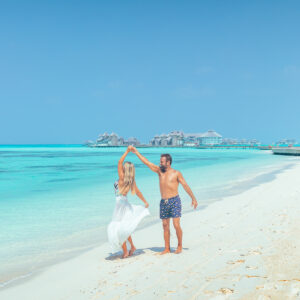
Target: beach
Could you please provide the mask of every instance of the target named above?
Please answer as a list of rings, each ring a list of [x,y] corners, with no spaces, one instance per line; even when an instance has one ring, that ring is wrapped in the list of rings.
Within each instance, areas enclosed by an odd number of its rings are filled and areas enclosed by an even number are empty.
[[[106,228],[111,219],[115,203],[113,184],[117,178],[116,165],[125,148],[111,148],[93,149],[76,145],[45,145],[41,146],[0,146],[0,228],[5,228],[0,234],[0,290],[24,277],[28,278],[50,266],[75,256],[107,242]],[[226,149],[209,150],[185,148],[151,148],[140,150],[151,162],[158,163],[161,153],[168,152],[173,156],[173,168],[181,171],[199,201],[199,211],[215,202],[246,190],[263,182],[273,180],[274,176],[292,165],[296,158],[272,155],[270,151]],[[140,229],[159,221],[159,207],[160,195],[157,175],[147,168],[135,155],[131,154],[125,159],[135,163],[137,184],[149,204],[150,216],[144,219],[137,229]],[[192,211],[189,197],[180,185],[179,191],[184,214]],[[141,205],[141,201],[137,196],[129,195],[129,200],[132,204]]]
[[[300,210],[300,163],[295,160],[293,166],[277,174],[273,180],[259,184],[242,192],[212,203],[203,209],[185,213],[181,221],[183,232],[183,252],[178,255],[174,254],[158,255],[164,246],[161,223],[157,223],[135,232],[133,237],[137,250],[133,256],[127,259],[120,259],[120,255],[111,256],[109,245],[105,243],[80,255],[51,266],[29,278],[0,290],[0,300],[40,300],[135,299],[300,299],[300,274],[299,267],[300,261],[299,242],[300,226],[299,214]],[[171,225],[171,244],[173,252],[176,247],[176,235]]]
[[[2,1],[0,22],[2,29],[0,55],[1,98],[0,139],[0,300],[206,300],[279,300],[300,299],[300,132],[298,122],[300,107],[300,43],[296,37],[300,34],[300,1],[122,1],[18,1]]]

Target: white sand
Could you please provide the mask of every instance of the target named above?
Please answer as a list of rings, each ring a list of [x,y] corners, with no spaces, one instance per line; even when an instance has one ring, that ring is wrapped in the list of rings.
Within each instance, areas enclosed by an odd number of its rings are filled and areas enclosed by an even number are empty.
[[[25,282],[0,291],[0,300],[28,300],[127,299],[276,299],[300,299],[300,164],[296,164],[293,168],[280,173],[273,181],[262,184],[245,192],[212,204],[205,209],[183,215],[182,224],[184,236],[184,252],[178,255],[172,254],[160,256],[156,253],[162,250],[163,240],[161,224],[156,224],[135,233],[134,240],[138,250],[133,257],[123,260],[118,257],[109,257],[109,246],[106,244],[72,259],[50,267],[40,274]],[[172,228],[171,246],[176,246],[176,236]]]

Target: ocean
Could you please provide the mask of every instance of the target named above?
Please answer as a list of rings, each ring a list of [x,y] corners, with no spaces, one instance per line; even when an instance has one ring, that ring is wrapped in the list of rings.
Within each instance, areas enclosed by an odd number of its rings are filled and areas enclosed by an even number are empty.
[[[32,275],[51,264],[70,257],[99,245],[107,240],[106,229],[113,211],[115,199],[113,184],[118,178],[117,169],[118,161],[125,149],[121,147],[111,148],[90,148],[79,145],[25,145],[11,146],[0,146],[0,288],[3,288],[21,278]],[[275,174],[291,166],[296,159],[292,157],[276,156],[269,151],[238,149],[208,149],[182,148],[140,148],[139,151],[155,164],[159,164],[160,154],[169,152],[173,158],[172,168],[180,170],[196,196],[200,209],[205,209],[206,206],[227,196],[232,195],[274,178]],[[136,183],[150,205],[151,216],[143,221],[140,228],[154,222],[159,222],[159,204],[160,198],[158,176],[141,163],[135,155],[130,153],[126,160],[134,162],[136,169]],[[189,197],[181,187],[180,192],[184,212],[192,211]],[[144,204],[135,196],[128,195],[131,203]]]

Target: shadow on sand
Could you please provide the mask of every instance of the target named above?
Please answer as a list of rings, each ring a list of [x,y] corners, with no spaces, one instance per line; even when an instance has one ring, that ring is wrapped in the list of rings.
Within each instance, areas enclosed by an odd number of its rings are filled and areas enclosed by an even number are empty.
[[[140,255],[145,254],[145,250],[149,250],[153,252],[158,253],[162,252],[164,249],[164,247],[151,247],[149,248],[137,249],[132,256],[129,256],[125,259],[129,259]],[[112,261],[122,259],[122,255],[123,253],[124,252],[120,251],[119,252],[112,254],[105,258],[105,260],[109,260]],[[175,252],[176,248],[172,247],[171,248],[171,253]],[[189,250],[189,248],[183,248],[183,250]]]

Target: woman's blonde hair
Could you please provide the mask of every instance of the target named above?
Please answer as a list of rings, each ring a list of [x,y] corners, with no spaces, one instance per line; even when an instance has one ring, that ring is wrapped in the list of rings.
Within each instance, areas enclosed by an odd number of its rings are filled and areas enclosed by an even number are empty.
[[[125,162],[123,166],[124,176],[123,182],[122,186],[119,186],[119,193],[125,195],[123,194],[127,194],[131,189],[131,193],[134,194],[136,193],[134,186],[135,186],[135,168],[133,163],[129,162]]]

